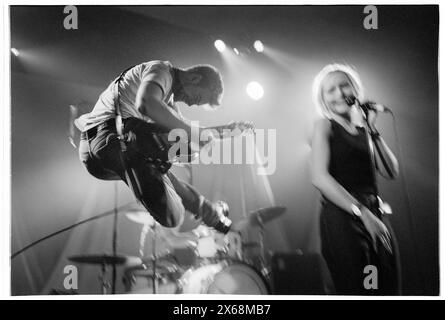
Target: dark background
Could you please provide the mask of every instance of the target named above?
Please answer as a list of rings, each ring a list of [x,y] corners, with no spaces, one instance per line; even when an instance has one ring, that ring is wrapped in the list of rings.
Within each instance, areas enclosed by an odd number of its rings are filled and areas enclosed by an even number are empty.
[[[393,206],[392,222],[400,244],[404,295],[435,295],[439,293],[438,225],[438,6],[378,6],[379,30],[364,30],[363,25],[363,6],[148,6],[142,7],[78,6],[79,30],[63,29],[63,7],[12,6],[10,10],[11,46],[20,50],[20,57],[11,56],[12,192],[12,252],[49,233],[112,207],[114,188],[112,184],[98,181],[87,175],[67,139],[69,105],[83,101],[95,102],[100,93],[112,79],[128,66],[155,59],[168,60],[181,67],[199,63],[210,63],[221,69],[225,82],[224,108],[209,114],[183,108],[184,115],[207,124],[218,124],[241,119],[253,120],[258,128],[277,129],[277,171],[268,178],[276,203],[287,207],[287,214],[275,223],[274,229],[287,245],[271,246],[276,251],[319,251],[318,226],[318,195],[310,183],[307,158],[310,151],[309,139],[316,112],[311,100],[312,79],[324,65],[333,62],[349,63],[357,68],[370,97],[392,108],[397,119],[398,145],[390,117],[386,115],[379,117],[378,127],[400,160],[404,175],[395,181],[380,181],[381,195]],[[68,232],[35,247],[11,261],[12,295],[47,293],[54,284],[56,266],[74,249],[97,252],[110,236],[110,224],[98,223],[95,228],[78,235]],[[229,64],[213,46],[213,41],[219,38],[243,54]],[[265,87],[265,97],[257,102],[248,99],[244,93],[245,84],[254,78]],[[267,46],[264,55],[257,54],[248,47],[258,38]],[[131,198],[124,186],[119,186],[121,203]],[[206,177],[196,170],[197,182]],[[123,222],[123,227],[131,229],[131,223]],[[122,241],[134,241],[124,235]],[[121,249],[131,247],[123,242]]]

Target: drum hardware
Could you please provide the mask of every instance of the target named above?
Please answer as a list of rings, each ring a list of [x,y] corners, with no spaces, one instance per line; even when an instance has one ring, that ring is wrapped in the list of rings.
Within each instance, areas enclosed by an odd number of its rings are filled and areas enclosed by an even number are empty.
[[[266,264],[264,248],[264,223],[263,219],[264,215],[258,214],[256,219],[258,222],[260,228],[259,233],[260,253],[260,272],[264,275],[263,273],[266,268]]]
[[[271,270],[267,265],[264,246],[265,224],[281,216],[286,210],[282,207],[271,207],[257,210],[253,212],[245,219],[233,226],[232,230],[226,234],[222,234],[213,229],[202,224],[187,232],[178,232],[179,228],[165,228],[160,225],[144,211],[127,213],[127,217],[132,221],[143,225],[143,231],[144,235],[141,239],[141,265],[136,268],[127,269],[125,278],[127,291],[131,293],[199,293],[242,294],[265,294],[269,292]],[[252,227],[259,228],[259,240],[254,242],[243,242],[241,230]],[[151,256],[143,259],[145,239],[149,233],[152,241]],[[244,250],[259,250],[249,261],[244,255]],[[164,245],[166,250],[161,253],[157,252],[160,244]]]
[[[152,284],[153,294],[155,294],[157,290],[157,282],[158,278],[157,267],[157,262],[158,258],[156,250],[157,242],[156,240],[158,236],[157,232],[157,228],[158,224],[154,219],[147,211],[142,211],[137,210],[126,213],[126,217],[130,220],[143,225],[141,232],[140,239],[140,243],[139,254],[142,260],[144,256],[144,252],[147,233],[151,230],[153,235],[152,240],[152,251],[150,257],[147,259],[143,259],[141,265],[144,270],[148,269],[147,263],[152,270],[152,275],[151,280]]]
[[[254,227],[258,227],[262,228],[267,223],[279,217],[285,213],[287,207],[277,206],[269,207],[259,209],[251,212],[247,214],[246,218],[243,219],[233,224],[231,230],[238,232]]]
[[[152,230],[154,235],[153,238],[152,253],[151,258],[152,276],[152,281],[153,295],[157,293],[158,280],[157,282],[157,271],[156,273],[157,268],[157,264],[156,245],[156,237],[157,227],[157,223],[153,223],[151,227]]]
[[[140,237],[140,241],[139,254],[143,262],[141,267],[151,273],[151,283],[153,294],[157,293],[159,279],[160,280],[164,279],[163,273],[158,272],[158,262],[160,261],[164,262],[170,258],[174,259],[176,264],[180,264],[175,253],[175,249],[184,247],[188,248],[192,248],[197,245],[191,240],[197,238],[189,233],[183,234],[178,234],[174,228],[166,228],[162,226],[146,211],[139,211],[128,212],[126,215],[128,219],[143,226]],[[145,247],[147,236],[149,234],[152,241],[151,253],[149,258],[143,258],[145,254]],[[177,272],[178,268],[170,268],[169,273]]]
[[[104,264],[102,264],[101,269],[101,273],[98,278],[101,284],[102,292],[102,294],[106,295],[107,293],[107,289],[111,287],[111,283],[106,280],[106,265]]]
[[[177,268],[174,267],[173,264],[169,265],[161,260],[158,263],[156,272],[154,273],[152,269],[142,265],[134,268],[126,269],[124,274],[123,281],[124,286],[127,293],[146,294],[166,294],[164,293],[172,294],[176,293],[176,281],[183,272]],[[153,278],[156,278],[156,290],[153,290]]]
[[[143,250],[145,243],[145,238],[149,231],[153,230],[152,226],[156,225],[156,233],[152,232],[151,237],[155,237],[159,248],[163,246],[166,248],[186,246],[194,246],[198,236],[192,232],[182,232],[182,233],[177,230],[179,228],[168,228],[164,227],[154,220],[154,218],[145,211],[133,211],[126,214],[126,217],[133,222],[143,225],[142,233],[143,235],[140,240],[140,245]],[[145,255],[142,252],[141,255]]]
[[[76,263],[82,263],[100,265],[101,269],[99,276],[101,286],[101,290],[102,294],[107,294],[107,290],[113,286],[107,279],[107,265],[117,266],[118,265],[132,265],[140,263],[142,261],[136,257],[122,256],[118,256],[101,254],[93,254],[91,255],[81,255],[68,257],[68,261],[69,260]]]
[[[18,256],[20,254],[42,242],[62,233],[73,229],[78,226],[112,215],[113,215],[113,233],[112,240],[113,256],[117,256],[116,252],[117,244],[117,218],[118,214],[123,212],[121,210],[128,207],[132,202],[126,204],[119,207],[115,204],[114,208],[105,212],[101,213],[80,221],[51,233],[29,244],[15,252],[11,254],[11,260]],[[115,293],[116,273],[116,264],[113,263],[112,266],[113,271],[112,276],[112,282],[111,286],[112,290],[112,293]],[[100,263],[102,266],[102,273],[106,273],[106,262],[103,258]],[[108,288],[109,284],[103,287],[102,291],[106,293],[106,289]],[[102,265],[105,264],[105,267]]]
[[[174,228],[167,228],[163,227],[158,223],[145,211],[134,211],[126,214],[128,219],[136,223],[143,225],[140,238],[140,245],[139,252],[142,262],[139,269],[132,270],[132,269],[126,271],[130,273],[136,271],[136,276],[142,279],[150,279],[151,284],[146,284],[147,288],[150,287],[153,294],[158,293],[158,287],[166,282],[171,274],[176,274],[180,269],[176,266],[182,264],[178,259],[178,254],[177,250],[181,248],[187,248],[193,252],[197,245],[192,241],[197,237],[190,233],[182,234],[177,233]],[[152,244],[150,257],[144,258],[145,253],[144,251],[148,233]],[[134,279],[130,278],[128,285],[126,283],[127,289],[131,287],[131,283]],[[175,260],[171,262],[167,268],[165,265],[169,260]],[[148,293],[146,290],[144,293]],[[158,252],[160,250],[163,252]]]
[[[244,260],[252,265],[255,265],[258,270],[264,278],[270,279],[271,272],[267,262],[264,244],[265,226],[268,222],[276,219],[284,214],[286,210],[286,207],[280,206],[273,206],[259,209],[249,213],[246,218],[236,224],[235,228],[238,230],[242,230],[251,227],[259,227],[259,240],[257,241],[246,242],[242,243],[242,247],[243,251],[248,251],[254,249],[258,249],[260,253],[256,259],[254,259],[258,261],[251,261],[244,257]]]
[[[222,251],[226,258],[229,257],[227,258],[238,260],[243,260],[243,257],[242,236],[240,231],[229,231],[224,237],[224,250]]]
[[[273,207],[268,207],[259,209],[252,212],[248,215],[248,219],[249,223],[251,226],[255,226],[264,227],[264,224],[269,222],[279,217],[285,213],[286,209],[285,207],[279,206],[275,206]]]

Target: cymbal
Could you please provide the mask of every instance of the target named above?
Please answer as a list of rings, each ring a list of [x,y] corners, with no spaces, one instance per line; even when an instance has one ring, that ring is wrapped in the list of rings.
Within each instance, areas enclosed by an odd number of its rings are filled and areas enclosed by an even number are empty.
[[[286,212],[286,207],[278,206],[269,207],[263,208],[250,212],[246,218],[233,224],[232,229],[237,231],[241,231],[247,227],[257,226],[261,226],[277,218]]]
[[[260,226],[262,222],[263,224],[275,219],[284,214],[286,210],[286,207],[280,206],[275,206],[271,207],[268,207],[259,209],[250,213],[248,216],[249,223],[252,225],[256,225]]]
[[[146,211],[131,211],[127,213],[126,212],[126,217],[130,220],[139,224],[145,225],[152,226],[156,223],[153,217]]]
[[[112,265],[137,265],[141,263],[141,259],[137,257],[125,256],[121,256],[117,255],[117,256],[102,254],[93,254],[89,255],[80,255],[67,257],[69,261],[80,263],[97,264],[101,265],[105,264]]]

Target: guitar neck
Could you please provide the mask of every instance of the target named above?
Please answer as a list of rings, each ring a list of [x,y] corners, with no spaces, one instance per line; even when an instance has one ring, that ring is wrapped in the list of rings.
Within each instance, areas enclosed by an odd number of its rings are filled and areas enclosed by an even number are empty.
[[[245,133],[245,131],[237,128],[233,129],[229,129],[226,125],[222,125],[220,126],[214,126],[206,128],[216,130],[219,134],[220,138],[235,137],[240,135],[241,134]]]
[[[216,126],[208,127],[208,129],[216,130],[219,133],[220,137],[227,137],[231,135],[227,135],[227,130],[225,134],[224,129],[227,129],[227,127],[223,125],[220,126]]]

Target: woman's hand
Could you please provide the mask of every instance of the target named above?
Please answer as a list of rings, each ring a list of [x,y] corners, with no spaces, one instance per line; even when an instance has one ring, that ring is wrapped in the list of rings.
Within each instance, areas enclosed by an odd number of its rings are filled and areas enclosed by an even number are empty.
[[[372,131],[377,131],[376,126],[375,128],[375,124],[377,117],[377,112],[373,110],[369,110],[368,112],[367,119],[368,124]]]
[[[382,221],[377,218],[368,208],[364,207],[361,209],[362,214],[361,219],[366,229],[371,236],[373,241],[374,247],[377,248],[377,241],[381,241],[384,246],[388,251],[392,253],[391,241],[391,237],[389,232],[387,228]]]

